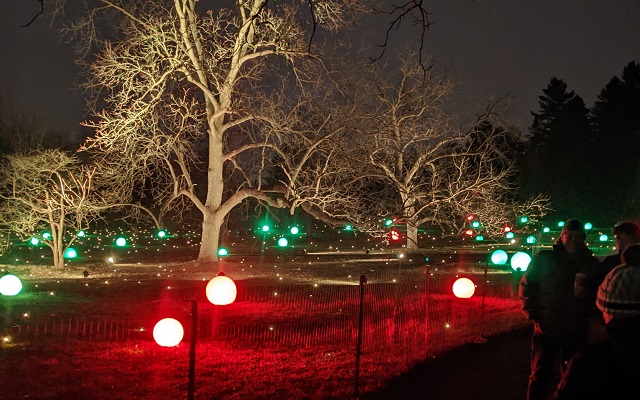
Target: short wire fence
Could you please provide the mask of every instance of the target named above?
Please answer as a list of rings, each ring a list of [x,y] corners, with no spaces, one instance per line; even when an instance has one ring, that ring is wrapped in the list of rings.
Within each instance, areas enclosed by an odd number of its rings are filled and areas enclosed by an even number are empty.
[[[514,329],[525,324],[515,297],[513,277],[509,273],[464,275],[476,282],[476,293],[469,299],[456,298],[450,288],[459,275],[451,271],[432,271],[427,268],[399,270],[360,276],[360,285],[308,285],[280,284],[253,286],[238,292],[238,299],[229,306],[213,306],[204,299],[170,299],[162,302],[162,313],[181,322],[184,328],[184,341],[174,348],[162,348],[153,341],[153,328],[158,319],[142,318],[32,317],[29,322],[8,326],[3,330],[16,346],[3,349],[5,356],[17,349],[34,354],[44,349],[59,363],[66,357],[92,383],[84,383],[78,396],[99,399],[121,392],[132,398],[221,398],[238,399],[261,398],[358,398],[364,393],[377,390],[388,380],[445,351],[468,342],[482,343],[488,336]],[[112,377],[109,393],[96,389],[106,374]],[[134,376],[155,378],[130,385]],[[60,391],[65,384],[65,377],[59,377]],[[38,394],[35,383],[28,394]],[[98,369],[90,360],[101,361]],[[74,398],[67,387],[66,398]]]

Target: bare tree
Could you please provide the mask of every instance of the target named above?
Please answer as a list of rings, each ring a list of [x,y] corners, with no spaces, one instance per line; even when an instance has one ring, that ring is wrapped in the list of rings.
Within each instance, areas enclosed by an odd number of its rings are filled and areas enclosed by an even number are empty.
[[[17,233],[25,241],[35,236],[52,250],[54,267],[64,267],[64,252],[76,239],[75,233],[88,227],[108,205],[115,203],[114,199],[102,198],[94,194],[92,180],[95,170],[81,164],[78,159],[59,150],[39,150],[28,154],[6,156],[5,162],[0,172],[0,197],[2,204],[0,208],[0,224],[11,232]],[[42,235],[46,231],[51,235]]]
[[[225,218],[232,209],[247,199],[254,198],[273,207],[291,207],[296,197],[294,180],[301,174],[304,157],[291,164],[269,162],[277,155],[296,149],[296,140],[316,150],[315,140],[327,141],[318,129],[310,137],[307,130],[298,130],[290,118],[302,115],[300,107],[283,108],[286,118],[274,124],[276,114],[264,114],[269,110],[276,110],[285,101],[278,93],[310,82],[312,76],[304,73],[303,64],[318,60],[313,38],[323,30],[335,31],[347,22],[354,9],[352,2],[332,1],[297,2],[237,1],[231,6],[208,9],[194,0],[177,0],[158,2],[120,2],[101,0],[90,12],[87,18],[69,27],[70,32],[80,33],[88,45],[100,46],[97,58],[89,65],[90,79],[86,86],[96,94],[94,118],[85,125],[95,129],[95,136],[85,143],[84,149],[90,151],[104,174],[96,178],[103,184],[110,182],[123,199],[131,199],[136,190],[149,186],[162,214],[192,205],[202,213],[202,242],[198,259],[205,262],[217,260],[220,229]],[[112,19],[117,30],[110,41],[101,41],[91,28],[101,10]],[[299,169],[280,175],[286,180],[280,185],[264,185],[278,174],[272,170],[284,166]],[[273,78],[292,74],[293,79],[284,83]]]
[[[548,211],[548,202],[542,196],[520,203],[514,201],[514,164],[508,153],[509,138],[514,134],[513,128],[504,128],[496,118],[499,114],[494,106],[487,108],[468,129],[463,129],[457,120],[443,111],[445,101],[452,91],[453,83],[426,70],[411,56],[401,66],[395,78],[389,78],[390,73],[377,69],[357,86],[369,94],[360,98],[369,100],[359,123],[363,134],[362,156],[357,164],[364,168],[358,175],[376,191],[376,201],[369,204],[369,210],[381,218],[391,211],[407,224],[407,248],[417,249],[418,227],[427,224],[460,231],[464,226],[464,215],[473,214],[482,221],[483,229],[489,234],[496,234],[504,223],[511,221],[520,213],[526,213],[534,220]]]

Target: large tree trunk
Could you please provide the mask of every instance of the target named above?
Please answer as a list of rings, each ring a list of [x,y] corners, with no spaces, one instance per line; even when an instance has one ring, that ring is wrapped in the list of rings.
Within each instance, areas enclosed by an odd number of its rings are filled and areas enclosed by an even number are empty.
[[[220,236],[220,234],[223,218],[218,218],[213,214],[206,214],[203,219],[201,241],[200,249],[197,261],[205,263],[218,261],[218,251]]]
[[[64,253],[62,248],[60,247],[53,247],[52,250],[54,266],[56,268],[61,268],[61,270],[64,266]]]
[[[414,250],[418,249],[418,226],[413,223],[414,222],[407,221],[407,230],[406,239],[407,237],[406,248],[409,250]]]

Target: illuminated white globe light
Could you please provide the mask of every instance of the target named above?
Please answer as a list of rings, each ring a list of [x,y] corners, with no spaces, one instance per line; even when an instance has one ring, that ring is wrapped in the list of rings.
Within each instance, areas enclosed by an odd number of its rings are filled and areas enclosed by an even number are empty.
[[[38,238],[34,237],[33,236],[30,240],[30,244],[35,246],[39,245],[40,241]]]
[[[286,247],[288,244],[288,240],[286,238],[282,237],[277,242],[279,247]]]
[[[512,256],[511,261],[511,266],[513,270],[519,270],[523,272],[526,271],[531,261],[531,256],[524,252],[518,252]]]
[[[18,294],[22,289],[22,284],[19,278],[14,275],[8,274],[0,277],[0,294],[7,296],[14,296]]]
[[[458,278],[454,283],[452,289],[455,296],[459,298],[468,298],[472,297],[475,291],[475,284],[470,279],[466,278]]]
[[[125,238],[121,237],[120,237],[116,239],[116,246],[121,247],[122,247],[126,246],[127,242]]]
[[[206,295],[208,300],[215,305],[227,305],[232,303],[236,300],[237,290],[235,283],[229,278],[222,273],[217,275],[217,276],[210,280],[206,287]]]
[[[508,254],[503,250],[497,250],[492,253],[491,258],[491,262],[497,265],[505,265],[508,260]]]
[[[291,234],[294,234],[295,235],[299,233],[299,228],[294,226],[290,230]]]
[[[184,335],[184,330],[182,324],[178,321],[172,318],[166,318],[159,321],[155,326],[153,330],[153,337],[157,344],[164,347],[172,347],[178,345],[181,341]]]

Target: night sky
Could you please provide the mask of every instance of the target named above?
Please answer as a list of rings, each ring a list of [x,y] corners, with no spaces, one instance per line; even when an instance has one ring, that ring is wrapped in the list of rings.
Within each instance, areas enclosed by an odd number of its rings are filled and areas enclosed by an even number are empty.
[[[426,54],[434,59],[436,70],[446,72],[461,83],[458,87],[461,100],[458,111],[462,115],[474,112],[492,96],[511,96],[511,120],[525,128],[531,124],[530,111],[538,109],[538,97],[553,75],[563,79],[590,107],[604,85],[630,61],[640,61],[640,0],[473,0],[426,1],[432,25],[426,36]],[[84,101],[81,95],[72,90],[73,83],[79,81],[70,46],[58,40],[56,31],[49,27],[47,18],[40,18],[27,28],[21,28],[40,8],[37,0],[1,0],[0,5],[0,92],[7,103],[26,113],[34,113],[50,127],[75,132],[79,130],[79,122],[84,118]],[[394,45],[414,41],[416,32],[407,25],[391,38]]]

